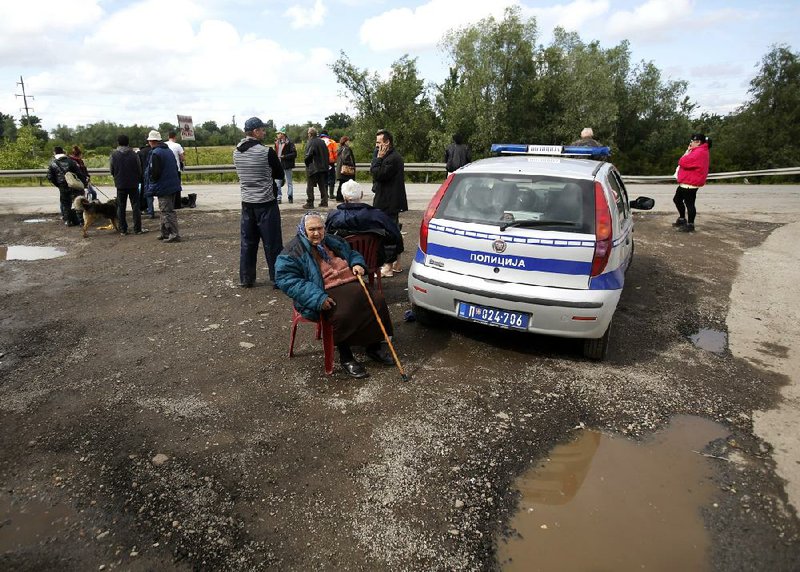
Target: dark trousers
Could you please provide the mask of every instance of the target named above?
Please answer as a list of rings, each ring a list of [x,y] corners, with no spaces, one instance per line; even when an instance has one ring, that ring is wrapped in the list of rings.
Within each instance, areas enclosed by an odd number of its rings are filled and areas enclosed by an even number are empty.
[[[282,240],[280,212],[276,200],[265,203],[242,203],[241,220],[240,278],[240,284],[253,284],[256,279],[256,271],[259,241],[263,242],[265,256],[269,271],[270,280],[274,283],[276,259],[283,248]]]
[[[59,187],[59,193],[60,209],[62,216],[62,220],[71,226],[83,224],[82,217],[72,207],[72,203],[74,198],[82,194],[80,191],[74,191],[67,187]]]
[[[673,201],[681,218],[687,218],[687,222],[690,224],[694,224],[696,213],[695,203],[698,189],[690,189],[679,186],[676,190]]]
[[[326,179],[329,197],[334,199],[334,191],[336,184],[336,178],[335,165],[330,165],[328,170]]]
[[[140,204],[140,196],[137,188],[125,188],[127,189],[117,188],[117,215],[120,232],[124,233],[128,231],[128,227],[126,217],[126,208],[128,200],[130,200],[133,220],[134,232],[140,232],[142,228],[142,224]]]
[[[320,205],[323,206],[327,205],[328,196],[325,187],[327,174],[326,171],[312,174],[307,176],[307,201],[309,205],[313,205],[314,201],[314,188],[318,187],[320,191]]]

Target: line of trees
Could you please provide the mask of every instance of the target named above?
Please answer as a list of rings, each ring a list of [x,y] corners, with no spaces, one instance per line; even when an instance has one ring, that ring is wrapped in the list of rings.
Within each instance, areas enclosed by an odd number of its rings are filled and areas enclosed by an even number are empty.
[[[713,139],[712,168],[715,172],[800,166],[800,56],[785,45],[775,46],[761,60],[760,69],[750,84],[750,99],[733,114],[693,114],[697,106],[687,94],[687,82],[667,80],[652,62],[632,62],[628,41],[604,50],[597,41],[585,43],[578,34],[557,28],[549,46],[539,45],[536,18],[524,19],[518,6],[506,10],[501,20],[490,16],[476,24],[451,31],[439,42],[450,63],[449,75],[440,84],[430,84],[420,77],[416,59],[405,55],[394,62],[386,79],[369,70],[357,67],[343,51],[331,69],[356,112],[354,117],[340,112],[327,117],[323,126],[316,122],[278,126],[268,119],[267,142],[273,139],[277,128],[282,128],[292,140],[302,144],[311,125],[338,139],[345,134],[352,137],[357,159],[364,162],[371,156],[375,132],[382,127],[394,132],[396,143],[408,162],[442,162],[444,150],[455,133],[460,133],[471,146],[475,159],[487,155],[492,142],[528,142],[546,144],[566,144],[577,138],[582,127],[592,126],[597,138],[612,148],[613,160],[625,173],[664,175],[672,171],[692,132],[704,132]],[[76,144],[105,161],[121,132],[128,134],[134,145],[143,143],[151,126],[126,126],[104,121],[74,128],[59,124],[49,135],[41,129],[39,117],[24,118],[18,129],[12,116],[0,113],[0,169],[38,167],[49,158],[47,146]],[[233,123],[220,126],[212,120],[196,126],[197,146],[233,146],[240,140],[243,131]],[[178,127],[166,121],[155,127],[163,134]]]

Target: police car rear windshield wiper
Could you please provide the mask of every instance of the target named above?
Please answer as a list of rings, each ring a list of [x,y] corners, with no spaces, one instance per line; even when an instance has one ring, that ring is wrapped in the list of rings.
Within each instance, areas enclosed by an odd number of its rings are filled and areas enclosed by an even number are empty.
[[[535,219],[530,219],[528,220],[520,220],[504,222],[500,224],[500,230],[503,231],[511,227],[520,227],[527,228],[545,226],[565,226],[574,227],[579,225],[577,223],[570,221],[549,220]]]

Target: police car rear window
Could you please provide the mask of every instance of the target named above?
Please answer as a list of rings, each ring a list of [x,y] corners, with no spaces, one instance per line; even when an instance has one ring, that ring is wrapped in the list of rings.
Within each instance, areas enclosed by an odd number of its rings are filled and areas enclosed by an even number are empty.
[[[449,220],[499,226],[513,223],[513,226],[589,234],[594,233],[594,189],[592,181],[553,177],[474,174],[462,174],[454,177],[436,212],[435,217]]]

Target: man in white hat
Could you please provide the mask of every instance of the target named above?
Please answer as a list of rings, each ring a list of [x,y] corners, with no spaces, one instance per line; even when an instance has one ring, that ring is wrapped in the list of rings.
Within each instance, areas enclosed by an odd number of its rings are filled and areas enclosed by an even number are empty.
[[[175,199],[175,194],[181,192],[181,186],[177,162],[173,153],[163,141],[159,131],[151,130],[148,135],[148,144],[151,148],[144,177],[145,181],[145,195],[158,198],[160,214],[160,231],[158,239],[169,243],[181,241],[177,221],[177,214],[174,207]]]

